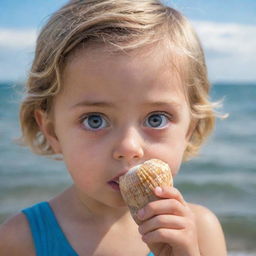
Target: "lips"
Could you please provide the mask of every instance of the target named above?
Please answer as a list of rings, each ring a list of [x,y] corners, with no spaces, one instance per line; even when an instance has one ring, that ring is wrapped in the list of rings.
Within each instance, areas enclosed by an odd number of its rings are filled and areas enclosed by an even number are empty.
[[[113,181],[109,181],[108,184],[108,186],[109,184],[111,188],[117,191],[120,191],[119,184],[118,182],[111,180]]]
[[[111,180],[107,182],[114,190],[120,191],[119,184],[119,177],[126,173],[128,171],[124,171],[122,172],[115,177]]]
[[[111,181],[116,183],[119,184],[119,180],[120,176],[121,176],[128,172],[128,170],[124,170],[126,171],[123,171],[113,178]]]
[[[119,184],[119,179],[120,175],[119,177],[113,179],[112,182],[114,182],[118,184]]]

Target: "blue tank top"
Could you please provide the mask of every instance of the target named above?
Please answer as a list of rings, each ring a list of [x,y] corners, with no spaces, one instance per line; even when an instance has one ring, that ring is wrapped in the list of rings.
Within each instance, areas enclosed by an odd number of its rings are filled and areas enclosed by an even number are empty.
[[[42,202],[29,208],[22,210],[28,220],[36,252],[36,256],[79,256],[72,247],[63,232],[57,220],[51,207],[48,202]],[[153,253],[150,253],[146,256],[154,256]]]

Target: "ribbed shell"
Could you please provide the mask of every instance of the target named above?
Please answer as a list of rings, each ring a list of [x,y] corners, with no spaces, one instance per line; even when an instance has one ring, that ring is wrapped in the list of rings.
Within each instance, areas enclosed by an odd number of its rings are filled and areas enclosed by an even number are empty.
[[[139,209],[143,208],[147,203],[158,199],[153,192],[154,188],[158,186],[163,187],[169,186],[169,187],[173,185],[172,176],[169,166],[164,162],[158,159],[152,159],[145,162],[141,165],[136,166],[130,170],[124,175],[119,178],[119,184],[122,196],[124,200],[127,204],[134,219],[138,223],[140,223],[136,216]]]

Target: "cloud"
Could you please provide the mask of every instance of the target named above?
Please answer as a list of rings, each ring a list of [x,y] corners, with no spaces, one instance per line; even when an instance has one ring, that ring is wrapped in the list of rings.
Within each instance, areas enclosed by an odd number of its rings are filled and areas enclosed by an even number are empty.
[[[16,49],[21,49],[25,47],[33,47],[35,43],[36,39],[36,30],[32,29],[25,29],[21,30],[17,29],[12,29],[0,28],[0,47]]]
[[[23,81],[25,78],[32,60],[36,39],[36,30],[32,29],[22,29],[24,30],[16,29],[12,29],[0,28],[0,80],[5,81],[5,80],[10,81],[8,80],[15,81]]]
[[[247,81],[256,81],[256,74],[255,70],[256,66],[256,25],[246,25],[231,23],[205,22],[206,21],[193,21],[194,26],[201,40],[203,46],[206,52],[206,56],[210,77],[213,80]]]
[[[252,52],[256,52],[256,26],[235,24],[223,23],[203,22],[197,21],[193,22],[198,33],[202,39],[204,46],[208,49],[210,49],[224,53],[230,53],[235,55],[239,54],[246,55],[251,55]]]
[[[256,74],[255,70],[256,64],[256,26],[252,25],[246,25],[231,23],[224,23],[200,21],[192,21],[193,24],[200,38],[206,53],[206,59],[208,67],[209,75],[211,81],[256,81]],[[36,29],[25,29],[21,30],[17,29],[12,29],[0,28],[0,80],[17,80],[24,79],[32,61],[37,33]]]

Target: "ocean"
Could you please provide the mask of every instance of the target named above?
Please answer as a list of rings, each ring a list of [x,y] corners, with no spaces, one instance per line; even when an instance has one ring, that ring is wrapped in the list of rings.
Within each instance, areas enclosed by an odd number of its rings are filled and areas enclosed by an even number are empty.
[[[187,201],[203,205],[211,209],[219,218],[223,227],[230,256],[248,256],[256,255],[256,84],[215,84],[212,89],[211,98],[215,100],[223,99],[223,107],[220,112],[229,114],[228,118],[224,120],[218,119],[214,133],[202,148],[200,155],[182,166],[180,173],[175,180],[175,185],[183,194]],[[15,139],[19,137],[18,109],[21,96],[21,86],[10,83],[0,83],[0,223],[4,221],[7,217],[28,206],[40,201],[47,200],[56,194],[64,190],[71,182],[62,162],[55,161],[44,157],[34,155],[26,148],[21,147],[15,144]]]

